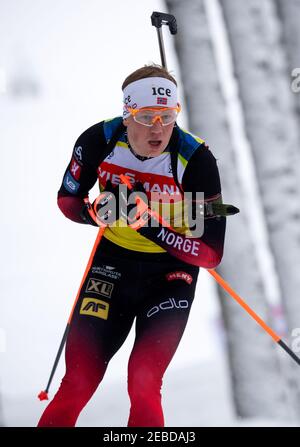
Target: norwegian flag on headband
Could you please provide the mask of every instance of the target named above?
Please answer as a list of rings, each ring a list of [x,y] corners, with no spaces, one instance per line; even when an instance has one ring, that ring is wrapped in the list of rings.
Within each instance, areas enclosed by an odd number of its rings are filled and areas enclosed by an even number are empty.
[[[157,99],[157,104],[163,105],[167,105],[167,104],[168,99],[167,98],[159,97]]]

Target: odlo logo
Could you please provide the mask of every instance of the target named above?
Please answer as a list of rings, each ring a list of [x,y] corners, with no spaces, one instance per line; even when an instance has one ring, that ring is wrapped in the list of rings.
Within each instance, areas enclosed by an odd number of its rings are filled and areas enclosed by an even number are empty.
[[[80,314],[83,315],[88,315],[107,320],[108,316],[109,307],[109,303],[96,299],[87,297],[83,299],[82,304],[80,310]]]
[[[147,317],[149,318],[155,314],[161,311],[169,310],[174,309],[185,309],[189,307],[189,303],[188,300],[182,299],[184,300],[178,300],[174,298],[169,298],[169,299],[151,308],[147,313]]]

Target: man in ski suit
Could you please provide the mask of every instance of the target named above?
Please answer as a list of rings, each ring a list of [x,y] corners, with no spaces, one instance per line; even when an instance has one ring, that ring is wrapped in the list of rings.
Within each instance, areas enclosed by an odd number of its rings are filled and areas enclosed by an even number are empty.
[[[110,360],[123,344],[134,322],[136,334],[128,365],[128,391],[131,403],[128,426],[165,426],[161,402],[161,389],[163,376],[178,346],[186,325],[194,296],[199,267],[214,268],[220,263],[223,252],[226,217],[205,214],[203,234],[197,237],[186,223],[173,229],[160,222],[156,214],[144,210],[126,218],[126,203],[121,204],[122,173],[129,180],[133,190],[144,193],[151,203],[160,202],[160,211],[171,201],[170,210],[174,214],[183,201],[183,191],[193,194],[189,205],[194,216],[201,209],[207,209],[194,197],[197,192],[203,192],[205,204],[221,202],[221,188],[216,159],[201,139],[179,128],[175,121],[180,110],[177,98],[177,83],[167,70],[157,65],[141,67],[126,78],[122,87],[124,97],[123,116],[101,122],[87,129],[76,141],[71,160],[66,170],[58,195],[58,206],[66,217],[76,222],[98,226],[104,221],[106,229],[94,256],[92,264],[83,285],[74,311],[66,346],[66,372],[57,393],[45,410],[39,422],[40,427],[74,426],[80,413],[100,384]],[[93,206],[87,200],[89,191],[97,180],[102,194]],[[117,132],[119,137],[108,155],[103,153]],[[124,225],[115,225],[122,220]]]

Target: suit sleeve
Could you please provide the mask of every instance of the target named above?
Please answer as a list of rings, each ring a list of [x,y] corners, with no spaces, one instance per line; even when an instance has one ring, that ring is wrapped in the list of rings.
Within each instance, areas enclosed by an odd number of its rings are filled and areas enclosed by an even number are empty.
[[[190,191],[193,193],[199,191],[204,193],[204,200],[208,202],[214,200],[218,199],[222,201],[222,194],[220,177],[216,159],[206,144],[202,144],[192,157],[187,167],[182,182],[184,191]],[[222,260],[226,226],[226,218],[223,217],[204,219],[204,231],[200,241],[206,245],[217,254],[218,264]],[[196,204],[192,202],[191,207],[196,206]]]
[[[89,191],[95,184],[98,178],[97,171],[99,158],[99,153],[101,153],[101,141],[104,145],[103,123],[98,123],[88,129],[79,136],[74,146],[71,158],[63,177],[62,183],[58,192],[57,202],[60,209],[65,216],[73,221],[80,223],[86,223],[82,218],[80,214],[84,204],[84,198],[88,197]]]
[[[223,255],[226,221],[226,217],[218,217],[204,220],[204,229],[202,237],[190,237],[177,233],[172,229],[161,226],[154,228],[151,226],[139,228],[139,233],[143,235],[159,245],[175,257],[187,263],[206,268],[215,268],[221,261]],[[204,143],[195,152],[189,161],[182,180],[182,185],[185,192],[191,192],[193,196],[197,192],[203,192],[205,201],[213,200],[221,197],[221,187],[219,173],[215,157]],[[198,206],[193,200],[189,206]]]

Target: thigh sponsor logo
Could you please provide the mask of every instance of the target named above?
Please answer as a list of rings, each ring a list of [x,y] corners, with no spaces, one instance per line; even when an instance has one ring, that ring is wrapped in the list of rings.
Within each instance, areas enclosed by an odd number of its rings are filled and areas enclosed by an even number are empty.
[[[115,267],[107,265],[104,265],[100,266],[93,266],[91,270],[93,274],[99,274],[112,279],[117,279],[117,280],[121,278],[121,273],[116,271],[115,272]]]
[[[111,297],[114,286],[114,284],[101,280],[94,278],[90,278],[87,285],[86,290],[87,291],[85,292],[98,294],[107,297],[105,298],[109,298]]]
[[[176,271],[174,272],[169,273],[166,275],[166,279],[169,281],[178,280],[183,280],[189,284],[191,284],[193,280],[192,276],[189,274],[183,271]]]
[[[115,267],[114,266],[104,265],[103,264],[103,268],[109,271],[114,271],[115,269]]]
[[[169,299],[151,308],[147,313],[147,317],[149,318],[155,314],[161,311],[170,310],[175,308],[180,309],[185,309],[189,307],[189,303],[188,300],[177,300],[174,298],[169,298]]]
[[[108,316],[109,307],[109,303],[93,298],[87,297],[83,299],[82,304],[80,310],[80,314],[83,315],[95,316],[95,317],[107,320]]]

